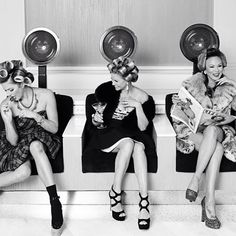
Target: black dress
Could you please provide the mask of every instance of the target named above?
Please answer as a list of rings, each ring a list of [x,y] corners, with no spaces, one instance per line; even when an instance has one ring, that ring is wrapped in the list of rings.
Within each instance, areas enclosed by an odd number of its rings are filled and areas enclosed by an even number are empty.
[[[60,148],[61,144],[60,138],[56,135],[49,132],[44,129],[39,125],[37,123],[34,119],[28,118],[21,118],[17,115],[14,119],[15,124],[18,135],[18,142],[16,146],[11,145],[6,138],[6,134],[4,130],[0,132],[0,173],[17,169],[23,163],[30,159],[30,143],[35,140],[41,141],[44,145],[48,157],[54,159],[57,153]],[[43,116],[46,116],[46,111],[42,111],[38,113]]]
[[[90,137],[90,140],[86,148],[93,148],[102,150],[110,147],[120,140],[124,138],[130,138],[136,141],[143,143],[145,147],[145,151],[146,155],[151,155],[157,158],[155,144],[152,138],[153,125],[152,121],[155,115],[155,104],[153,98],[149,95],[147,101],[142,104],[143,110],[149,122],[149,124],[145,131],[140,131],[137,122],[137,118],[135,108],[126,115],[117,114],[118,107],[120,94],[120,90],[116,92],[110,81],[101,85],[96,89],[95,94],[98,100],[107,102],[107,105],[104,111],[103,115],[104,123],[107,127],[105,129],[101,129],[93,128],[93,132],[91,132],[92,137]]]

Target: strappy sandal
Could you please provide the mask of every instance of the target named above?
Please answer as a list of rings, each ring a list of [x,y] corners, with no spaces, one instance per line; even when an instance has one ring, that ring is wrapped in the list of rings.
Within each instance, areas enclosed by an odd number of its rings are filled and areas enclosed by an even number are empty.
[[[110,203],[110,208],[112,212],[112,216],[115,220],[120,221],[124,221],[126,217],[124,210],[123,210],[119,212],[113,211],[111,208],[115,206],[120,203],[121,203],[121,198],[120,199],[120,200],[115,199],[118,197],[121,197],[121,196],[123,192],[122,190],[120,193],[117,193],[113,188],[113,186],[112,186],[110,191],[109,192],[110,201],[111,200],[115,201],[113,202],[115,203]],[[111,192],[113,192],[114,196],[111,195]]]
[[[140,200],[139,205],[140,209],[139,211],[143,210],[143,209],[145,210],[149,213],[148,205],[149,207],[148,194],[146,197],[142,197],[140,193],[139,192]],[[150,225],[150,217],[146,219],[138,219],[138,226],[140,230],[145,230],[149,229]],[[143,205],[143,203],[144,202],[147,204]]]

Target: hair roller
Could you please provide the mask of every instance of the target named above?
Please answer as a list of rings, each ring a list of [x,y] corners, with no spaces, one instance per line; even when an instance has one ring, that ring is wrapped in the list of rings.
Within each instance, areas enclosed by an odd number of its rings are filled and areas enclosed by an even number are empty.
[[[27,71],[26,78],[30,80],[29,83],[32,83],[34,81],[34,77],[32,73],[28,72]]]
[[[6,61],[6,62],[5,66],[7,71],[9,72],[13,70],[12,69],[14,68],[14,66],[13,62],[9,61]]]
[[[26,75],[25,71],[21,69],[17,69],[12,75],[12,77],[13,81],[17,83],[21,83],[24,82],[24,78]]]
[[[132,70],[135,66],[134,62],[133,61],[129,61],[126,65],[127,68],[128,66],[129,70]]]
[[[123,66],[119,69],[118,69],[117,73],[118,71],[121,75],[125,75],[127,72],[127,68],[124,66]]]
[[[121,58],[121,57],[118,58],[113,60],[114,65],[117,67],[122,63]]]
[[[5,69],[0,69],[0,79],[4,79],[8,77],[8,71]]]
[[[115,67],[116,66],[112,63],[109,63],[107,66],[108,69],[111,73]]]
[[[18,68],[23,67],[23,62],[20,60],[11,60],[11,61],[14,65],[14,67]]]
[[[136,73],[131,73],[132,75],[132,82],[136,82],[138,79],[138,74]]]
[[[132,82],[132,78],[133,78],[132,74],[128,74],[125,78],[126,81],[128,82]]]

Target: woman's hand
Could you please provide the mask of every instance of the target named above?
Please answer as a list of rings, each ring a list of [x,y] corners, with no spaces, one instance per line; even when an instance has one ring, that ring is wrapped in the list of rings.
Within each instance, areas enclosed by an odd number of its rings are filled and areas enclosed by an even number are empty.
[[[177,94],[174,94],[172,97],[172,102],[174,105],[179,104],[177,105],[181,105],[182,101]]]
[[[19,117],[30,118],[31,118],[35,119],[37,115],[38,114],[28,109],[25,109],[21,110],[21,111],[19,115]]]
[[[2,104],[1,109],[1,114],[3,121],[7,122],[8,120],[8,122],[12,121],[12,113],[11,108],[10,108],[8,103],[4,103],[6,104]]]
[[[96,113],[92,115],[92,120],[97,123],[104,123],[103,118],[103,114],[102,114],[98,112],[96,112]]]
[[[138,108],[136,107],[140,106],[141,103],[139,102],[135,99],[131,97],[128,98],[121,101],[122,106],[126,107],[125,108],[129,107]]]
[[[220,79],[217,81],[217,85],[222,85],[226,83],[230,84],[236,87],[236,81],[230,79],[225,76],[224,77]]]

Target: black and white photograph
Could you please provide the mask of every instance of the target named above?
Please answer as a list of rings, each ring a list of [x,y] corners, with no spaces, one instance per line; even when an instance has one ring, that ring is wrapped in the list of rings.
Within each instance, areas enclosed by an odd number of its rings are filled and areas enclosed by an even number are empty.
[[[31,0],[0,0],[1,19],[0,58],[0,221],[1,235],[8,236],[137,236],[141,235],[180,236],[234,236],[236,231],[236,47],[235,39],[236,0]]]

